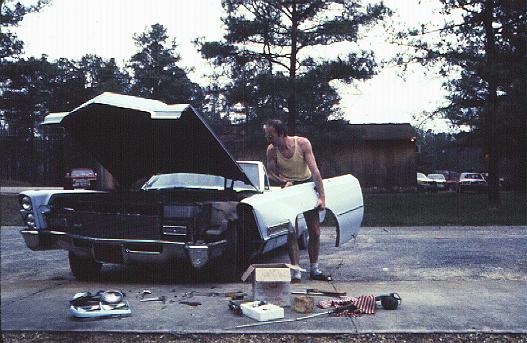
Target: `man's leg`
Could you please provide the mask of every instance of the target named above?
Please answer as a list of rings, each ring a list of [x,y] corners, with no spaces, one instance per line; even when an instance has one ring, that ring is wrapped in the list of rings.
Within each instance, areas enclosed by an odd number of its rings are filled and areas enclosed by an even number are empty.
[[[314,211],[304,212],[304,215],[308,229],[309,235],[308,250],[309,258],[311,263],[317,263],[318,261],[320,246],[320,226],[318,214]]]
[[[294,232],[289,232],[288,235],[288,239],[287,243],[289,256],[290,258],[291,264],[295,265],[299,265],[299,249],[296,231]]]
[[[311,280],[332,281],[331,277],[321,272],[318,266],[318,260],[320,248],[320,224],[318,210],[312,210],[314,211],[305,212],[304,215],[308,228],[309,234],[308,251],[311,265],[310,276]]]
[[[295,226],[291,228],[288,233],[288,239],[287,243],[290,260],[292,265],[299,266],[299,249],[297,237],[296,222]],[[300,271],[292,270],[292,282],[300,282],[301,278],[301,274]]]

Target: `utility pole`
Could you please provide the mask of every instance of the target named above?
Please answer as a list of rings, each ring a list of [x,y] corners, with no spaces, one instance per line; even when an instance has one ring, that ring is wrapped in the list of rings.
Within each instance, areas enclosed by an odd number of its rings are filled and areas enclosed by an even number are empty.
[[[489,208],[494,209],[500,205],[499,188],[499,156],[497,142],[497,88],[496,57],[495,36],[493,27],[494,7],[494,0],[486,0],[483,12],[483,22],[485,33],[485,49],[488,74],[488,89],[489,93],[488,104],[485,109],[485,121],[487,141],[487,151],[489,155],[488,164],[488,169],[489,175],[488,180],[488,190]]]

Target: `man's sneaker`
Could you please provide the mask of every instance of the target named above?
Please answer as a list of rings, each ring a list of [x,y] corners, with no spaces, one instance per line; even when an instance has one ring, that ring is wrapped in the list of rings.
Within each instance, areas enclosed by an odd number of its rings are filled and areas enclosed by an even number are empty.
[[[321,273],[312,273],[310,274],[310,278],[311,280],[324,281],[332,281],[332,280],[331,276],[327,275],[323,274],[325,273],[319,272]]]
[[[291,279],[291,283],[294,284],[302,283],[301,282],[301,278],[292,277]]]

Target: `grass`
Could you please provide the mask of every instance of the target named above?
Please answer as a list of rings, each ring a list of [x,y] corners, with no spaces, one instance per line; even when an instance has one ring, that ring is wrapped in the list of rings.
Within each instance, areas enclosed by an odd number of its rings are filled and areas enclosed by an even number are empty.
[[[446,192],[444,193],[416,193],[394,194],[364,194],[364,201],[365,214],[362,226],[423,226],[446,225],[473,226],[490,225],[527,225],[527,198],[525,193],[515,192],[501,192],[501,206],[495,210],[488,210],[487,193],[460,193]]]
[[[0,179],[0,186],[5,187],[29,187],[33,185],[29,182],[25,181],[21,181],[10,179]]]
[[[500,194],[502,203],[499,209],[490,211],[487,207],[488,202],[486,194],[476,193],[448,193],[408,193],[386,194],[364,194],[364,202],[365,214],[362,226],[411,226],[458,225],[463,226],[496,225],[527,225],[527,194],[516,192],[504,192]],[[19,212],[19,206],[16,194],[11,195],[1,194],[0,199],[1,211],[0,226],[23,225]]]

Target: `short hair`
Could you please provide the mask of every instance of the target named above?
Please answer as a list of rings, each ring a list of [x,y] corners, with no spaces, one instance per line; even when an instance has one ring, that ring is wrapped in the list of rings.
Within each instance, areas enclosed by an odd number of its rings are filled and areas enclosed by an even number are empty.
[[[287,126],[282,120],[278,119],[269,119],[265,124],[265,126],[274,128],[274,129],[279,136],[287,136],[288,134]]]

